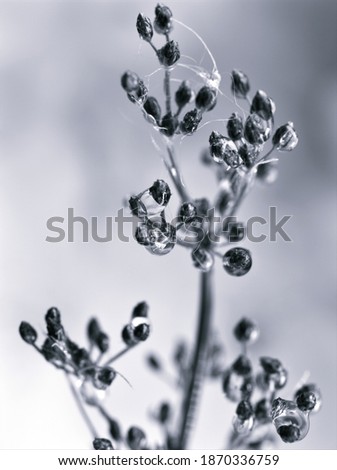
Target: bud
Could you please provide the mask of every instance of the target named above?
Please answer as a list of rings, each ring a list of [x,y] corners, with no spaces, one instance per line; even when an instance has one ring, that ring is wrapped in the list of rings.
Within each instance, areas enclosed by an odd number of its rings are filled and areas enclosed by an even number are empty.
[[[149,191],[155,202],[161,206],[166,206],[168,203],[170,199],[171,195],[171,191],[167,183],[163,180],[156,180],[150,188]]]
[[[203,86],[198,92],[195,99],[196,107],[202,110],[203,111],[210,111],[215,107],[216,103],[216,90],[208,86]]]
[[[231,275],[236,276],[242,276],[248,273],[251,268],[252,264],[252,259],[249,250],[242,248],[237,247],[229,250],[224,254],[223,259],[223,266],[226,272]]]
[[[165,134],[165,135],[169,137],[173,136],[179,125],[179,122],[177,117],[172,115],[172,113],[167,113],[167,114],[163,116],[160,127],[161,127],[161,132]]]
[[[185,114],[184,118],[180,124],[180,129],[183,134],[190,135],[196,131],[200,122],[202,118],[202,114],[196,109],[193,109]]]
[[[169,7],[166,6],[162,4],[157,4],[155,11],[154,30],[159,34],[167,34],[171,32],[173,28],[172,21],[172,13]]]
[[[175,100],[178,107],[181,108],[190,102],[193,96],[193,93],[189,82],[185,80],[180,85],[178,89],[175,94]]]
[[[232,73],[232,92],[236,98],[246,98],[248,93],[250,89],[250,86],[248,78],[242,71],[237,70],[233,70]]]
[[[141,245],[145,246],[149,246],[151,244],[151,240],[150,235],[151,234],[150,230],[150,226],[148,222],[145,222],[138,225],[135,232],[135,238],[137,242]]]
[[[93,379],[93,386],[99,390],[106,390],[112,383],[116,377],[116,371],[109,367],[103,367],[101,368],[97,368],[95,371]]]
[[[141,317],[147,318],[148,316],[149,307],[147,303],[145,301],[137,304],[134,308],[132,312],[132,318],[136,318]]]
[[[272,404],[271,417],[278,433],[283,441],[287,443],[292,443],[301,440],[307,435],[309,428],[309,420],[307,414],[306,414],[298,408],[294,402],[286,400],[277,397]]]
[[[55,307],[51,307],[47,312],[45,316],[46,323],[52,323],[61,324],[61,315],[59,309]]]
[[[192,258],[194,266],[200,270],[204,272],[207,272],[211,270],[213,266],[214,262],[214,257],[212,253],[207,250],[202,248],[198,248],[198,249],[192,251]]]
[[[127,442],[131,450],[139,450],[144,448],[146,444],[146,436],[142,429],[139,428],[135,426],[132,426],[128,431],[126,436]]]
[[[139,36],[144,40],[148,42],[150,42],[153,36],[153,29],[152,24],[150,19],[144,15],[140,13],[139,14],[137,18],[136,26]]]
[[[158,50],[158,57],[161,64],[166,67],[170,67],[174,65],[179,59],[180,57],[180,53],[179,46],[177,42],[173,40],[172,40],[168,42],[162,47],[162,48]]]
[[[171,418],[172,414],[172,411],[170,406],[169,403],[165,402],[161,404],[158,411],[158,420],[163,424],[167,423]]]
[[[37,338],[37,333],[36,331],[29,323],[22,321],[19,327],[19,332],[22,339],[27,343],[32,345],[36,342]]]
[[[267,141],[270,135],[270,129],[267,125],[265,120],[262,119],[259,115],[255,114],[248,115],[245,125],[244,132],[244,136],[248,142],[254,145],[258,144],[262,144]]]
[[[191,221],[197,217],[197,210],[195,206],[195,205],[190,202],[184,202],[180,208],[179,213],[179,217],[181,221],[186,223]]]
[[[254,422],[254,418],[252,406],[248,400],[242,400],[238,405],[236,410],[236,414],[233,421],[233,425],[234,429],[237,433],[242,435],[246,435],[252,430]]]
[[[139,79],[138,83],[138,87],[131,92],[128,92],[127,95],[129,99],[132,103],[136,103],[140,105],[143,105],[147,97],[148,91],[143,81]]]
[[[228,137],[233,140],[239,140],[242,138],[243,134],[243,122],[241,116],[240,117],[238,113],[233,113],[229,119],[227,123],[227,127]]]
[[[276,146],[277,150],[284,151],[291,151],[297,146],[298,142],[298,137],[292,122],[288,122],[287,124],[283,125],[277,129],[272,139],[273,145]]]
[[[250,375],[252,372],[252,364],[251,362],[246,355],[240,355],[232,365],[231,368],[233,371],[239,375]]]
[[[314,393],[312,392],[303,392],[297,396],[296,403],[298,407],[301,411],[307,412],[311,411],[315,408],[316,402],[316,397]]]
[[[150,243],[146,247],[148,251],[155,255],[165,255],[169,253],[174,247],[176,243],[176,230],[173,226],[162,219],[159,223],[155,223],[151,224],[151,228],[149,230],[149,237]]]
[[[107,334],[102,331],[98,334],[96,341],[96,344],[98,348],[101,353],[106,353],[109,348],[109,338]]]
[[[256,403],[254,411],[256,420],[262,423],[265,423],[270,421],[270,414],[271,408],[269,400],[268,401],[265,397]]]
[[[315,396],[316,402],[314,408],[310,412],[315,413],[319,411],[321,407],[322,403],[322,397],[320,389],[318,388],[316,384],[311,383],[301,386],[296,392],[294,398],[296,402],[300,395],[309,393],[313,393]]]
[[[249,319],[245,318],[243,318],[243,319],[239,321],[237,325],[235,327],[233,332],[235,337],[239,342],[251,344],[255,342],[257,339],[259,334],[259,330],[256,324],[256,323]]]
[[[242,162],[236,146],[234,142],[221,134],[215,131],[213,131],[210,136],[209,140],[210,146],[210,152],[213,158],[216,163],[221,163],[225,162],[229,167],[235,168],[239,166]]]
[[[257,146],[245,143],[240,146],[239,151],[240,158],[242,159],[244,165],[249,169],[253,166],[256,160],[259,155],[259,147]]]
[[[262,90],[258,90],[255,95],[252,101],[250,112],[259,115],[263,119],[267,121],[272,118],[275,111],[275,104],[273,100]]]
[[[139,79],[138,75],[134,72],[133,72],[129,70],[122,75],[121,80],[121,84],[123,89],[128,93],[130,93],[138,89],[139,83]]]
[[[288,379],[288,374],[287,370],[283,367],[282,363],[277,359],[266,357],[260,358],[260,362],[265,374],[265,376],[260,379],[261,382],[265,382],[266,386],[272,384],[274,389],[279,389],[283,388],[286,384]]]
[[[128,324],[127,325],[126,324],[122,330],[122,333],[121,333],[123,341],[127,346],[133,346],[138,343],[138,340],[134,337],[132,325]]]
[[[122,440],[122,436],[119,424],[115,419],[111,418],[110,417],[108,421],[109,423],[109,431],[111,436],[114,440],[118,442]]]
[[[152,116],[154,120],[158,123],[160,121],[161,113],[161,108],[156,98],[154,97],[148,97],[145,102],[143,106],[144,110],[147,114],[147,115]]]
[[[135,339],[140,341],[144,341],[149,337],[150,333],[150,326],[149,324],[144,322],[139,324],[134,328],[133,333]]]
[[[95,450],[113,450],[113,447],[111,441],[107,439],[103,438],[95,438],[93,442],[93,446]]]

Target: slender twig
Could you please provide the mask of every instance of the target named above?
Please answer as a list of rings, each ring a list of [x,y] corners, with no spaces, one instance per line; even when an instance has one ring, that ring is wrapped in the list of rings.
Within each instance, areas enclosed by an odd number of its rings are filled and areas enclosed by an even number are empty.
[[[82,402],[71,380],[68,375],[68,373],[65,373],[66,378],[68,382],[69,386],[74,398],[80,412],[83,418],[93,437],[94,439],[98,436],[97,432],[91,420],[88,415]]]
[[[165,162],[166,166],[168,170],[172,180],[179,194],[179,195],[183,202],[192,200],[188,194],[182,179],[181,173],[175,158],[174,151],[173,147],[171,145],[167,145],[167,150],[170,162]]]
[[[171,114],[171,99],[170,80],[170,70],[167,68],[165,68],[164,88],[166,100],[166,112],[167,114]]]
[[[116,360],[122,356],[136,345],[135,343],[135,345],[131,345],[126,347],[123,349],[118,353],[109,359],[109,360],[104,363],[104,366],[107,366],[112,363]]]
[[[183,400],[181,414],[181,420],[179,426],[177,444],[178,449],[186,449],[189,436],[193,423],[200,393],[204,379],[206,370],[207,360],[208,343],[210,335],[212,311],[212,303],[213,299],[212,290],[212,271],[201,273],[201,292],[199,316],[199,321],[197,331],[195,349],[193,354],[190,374],[187,380],[187,385],[185,394]]]

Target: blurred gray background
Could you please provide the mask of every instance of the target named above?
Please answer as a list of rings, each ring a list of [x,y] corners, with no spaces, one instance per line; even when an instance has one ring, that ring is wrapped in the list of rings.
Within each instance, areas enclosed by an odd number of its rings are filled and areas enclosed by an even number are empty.
[[[139,40],[134,24],[139,10],[152,17],[156,1],[64,2],[0,2],[0,79],[1,329],[0,439],[2,448],[90,448],[90,436],[82,422],[63,377],[20,340],[16,329],[23,318],[35,325],[43,338],[45,310],[52,305],[60,307],[67,330],[74,340],[85,342],[85,323],[94,314],[111,334],[113,352],[121,348],[120,331],[135,304],[145,299],[150,303],[153,336],[143,345],[119,361],[116,368],[132,383],[132,389],[122,380],[117,380],[106,401],[111,413],[122,421],[124,430],[131,424],[146,425],[152,442],[159,431],[147,416],[162,399],[177,400],[178,396],[144,366],[144,354],[157,350],[168,362],[176,338],[193,339],[198,297],[198,272],[192,268],[189,253],[178,247],[167,257],[153,257],[134,242],[122,243],[115,237],[112,243],[46,243],[46,220],[53,216],[66,216],[68,207],[73,207],[76,215],[100,217],[102,231],[105,216],[115,215],[125,195],[142,190],[158,178],[169,178],[150,140],[150,127],[120,89],[120,75],[129,67],[144,76],[158,68],[150,48]],[[320,414],[313,417],[310,434],[301,443],[280,448],[303,449],[335,449],[337,444],[336,379],[336,178],[336,1],[300,1],[266,0],[170,1],[175,17],[200,32],[214,54],[223,78],[221,88],[230,97],[230,70],[240,68],[249,75],[253,92],[261,87],[271,95],[277,104],[276,124],[293,121],[301,142],[295,152],[280,156],[279,178],[273,186],[255,188],[240,210],[242,221],[253,215],[268,216],[268,206],[277,206],[279,213],[294,215],[287,227],[294,241],[245,245],[253,251],[254,263],[251,273],[242,279],[227,276],[217,259],[215,319],[218,334],[226,344],[226,360],[229,364],[240,351],[231,336],[234,323],[243,315],[255,317],[261,328],[261,340],[251,349],[254,363],[261,354],[277,357],[290,369],[290,381],[283,394],[291,398],[293,388],[307,369],[323,391],[324,403]],[[226,440],[234,408],[222,396],[220,384],[212,383],[205,387],[196,430],[191,444],[193,448],[221,448]],[[203,127],[192,139],[184,139],[179,146],[179,157],[189,189],[196,196],[215,195],[215,177],[200,164],[199,155],[212,129],[223,130],[222,122]],[[201,46],[192,35],[177,25],[174,33],[183,54],[207,65]],[[227,118],[236,108],[224,96],[209,119]],[[152,92],[162,97],[161,73],[154,76]]]

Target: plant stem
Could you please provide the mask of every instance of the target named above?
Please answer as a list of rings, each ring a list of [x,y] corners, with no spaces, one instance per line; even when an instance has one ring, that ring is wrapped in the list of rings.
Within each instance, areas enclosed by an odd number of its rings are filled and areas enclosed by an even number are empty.
[[[210,335],[213,299],[212,280],[212,271],[201,273],[201,291],[199,313],[199,317],[194,354],[193,353],[190,375],[188,378],[182,405],[181,416],[181,420],[178,432],[177,448],[181,450],[186,448],[196,411],[200,394],[205,376],[207,361],[208,342]]]
[[[127,346],[118,353],[112,357],[106,362],[104,363],[104,367],[107,366],[122,356],[135,346],[136,345],[130,345],[132,346]]]
[[[170,162],[165,161],[166,167],[177,190],[182,201],[183,202],[189,201],[191,200],[185,188],[179,168],[175,159],[174,149],[171,145],[167,145],[167,150]]]
[[[98,436],[97,432],[91,420],[88,415],[80,398],[78,395],[77,391],[68,375],[68,373],[65,373],[70,388],[76,403],[80,412],[90,431],[94,439]]]
[[[165,95],[166,99],[166,112],[167,114],[171,114],[171,100],[170,81],[170,70],[167,68],[165,68],[164,88]]]

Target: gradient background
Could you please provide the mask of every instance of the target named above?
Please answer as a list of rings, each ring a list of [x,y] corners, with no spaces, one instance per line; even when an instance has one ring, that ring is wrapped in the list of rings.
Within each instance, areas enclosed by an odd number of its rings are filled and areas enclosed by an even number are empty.
[[[73,340],[85,341],[85,324],[92,315],[98,315],[104,328],[110,332],[113,352],[121,348],[120,331],[134,305],[145,298],[150,303],[153,334],[149,341],[118,362],[118,369],[132,384],[132,390],[123,380],[117,380],[107,399],[107,407],[122,421],[123,429],[132,424],[143,425],[161,399],[177,400],[178,396],[143,366],[145,353],[156,349],[168,361],[176,338],[192,339],[197,305],[198,273],[192,268],[189,254],[179,247],[164,258],[152,257],[134,242],[122,243],[115,237],[113,243],[46,243],[46,220],[53,216],[66,216],[68,206],[74,208],[77,215],[100,217],[115,215],[125,195],[147,188],[156,178],[169,178],[150,140],[150,127],[120,89],[120,75],[128,67],[145,76],[158,67],[150,49],[139,40],[134,25],[139,10],[152,17],[155,1],[109,1],[105,2],[0,2],[0,75],[1,309],[1,336],[0,439],[2,448],[90,448],[90,437],[71,398],[63,377],[20,340],[16,329],[23,318],[36,326],[42,338],[44,312],[52,305],[60,307],[66,327]],[[218,334],[226,343],[228,364],[240,352],[231,335],[234,323],[243,315],[255,317],[261,328],[261,338],[251,351],[255,362],[261,354],[280,358],[290,371],[290,381],[283,394],[291,397],[293,388],[307,369],[324,392],[324,405],[319,415],[313,416],[311,432],[303,442],[280,448],[303,449],[335,449],[337,444],[336,379],[336,184],[336,1],[294,1],[272,0],[169,1],[175,16],[200,32],[214,54],[223,77],[222,90],[230,97],[229,71],[238,67],[249,75],[253,91],[262,87],[277,102],[276,125],[292,120],[301,139],[295,152],[281,156],[279,178],[272,187],[256,187],[239,211],[242,221],[253,215],[268,216],[268,206],[276,205],[280,214],[294,215],[287,227],[294,241],[245,245],[253,251],[254,267],[244,279],[227,276],[217,259],[215,318]],[[223,399],[220,384],[207,384],[191,444],[193,448],[221,448],[226,440],[234,406]],[[203,127],[192,139],[185,139],[178,148],[187,186],[196,197],[215,194],[215,177],[199,163],[200,149],[205,146],[212,128],[223,130],[223,123]],[[203,51],[193,36],[177,25],[174,33],[183,54],[201,60]],[[224,97],[209,118],[227,118],[236,108]],[[151,422],[146,426],[152,442],[157,435],[157,426]],[[150,91],[162,97],[160,81]],[[174,214],[176,198],[171,205]]]

